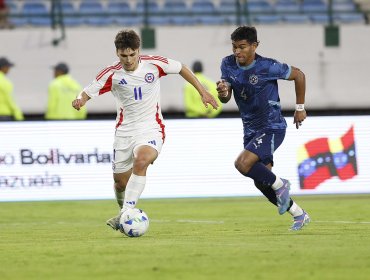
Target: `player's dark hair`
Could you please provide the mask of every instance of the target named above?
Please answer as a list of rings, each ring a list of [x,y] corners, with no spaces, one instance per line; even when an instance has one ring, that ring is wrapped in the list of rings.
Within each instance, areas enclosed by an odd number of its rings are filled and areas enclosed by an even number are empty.
[[[257,31],[255,27],[251,26],[241,26],[237,28],[236,28],[232,34],[231,35],[231,40],[234,41],[246,40],[249,44],[255,43],[259,44],[259,42],[257,39]]]
[[[139,49],[141,41],[139,36],[135,31],[131,30],[122,30],[116,35],[114,43],[117,50],[120,49],[126,49],[128,48],[134,50]]]

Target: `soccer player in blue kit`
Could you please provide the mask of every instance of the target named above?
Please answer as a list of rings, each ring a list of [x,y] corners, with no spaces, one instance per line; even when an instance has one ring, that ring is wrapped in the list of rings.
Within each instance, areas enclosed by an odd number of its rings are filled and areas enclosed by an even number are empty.
[[[267,198],[270,202],[277,206],[280,216],[288,211],[293,217],[294,221],[291,230],[300,230],[311,221],[309,215],[291,199],[289,194],[290,184],[288,180],[280,178],[271,171],[273,164],[273,153],[280,146],[284,139],[287,125],[281,111],[277,79],[294,81],[296,96],[296,109],[294,115],[294,123],[298,129],[306,117],[306,112],[304,108],[305,94],[305,74],[297,68],[277,61],[277,60],[260,56],[256,52],[259,42],[257,38],[257,31],[255,27],[247,26],[239,26],[231,35],[233,54],[223,58],[221,66],[221,80],[217,82],[218,96],[221,102],[227,103],[233,94],[242,119],[244,132],[244,149],[235,161],[235,167],[241,174],[254,180],[255,185]]]

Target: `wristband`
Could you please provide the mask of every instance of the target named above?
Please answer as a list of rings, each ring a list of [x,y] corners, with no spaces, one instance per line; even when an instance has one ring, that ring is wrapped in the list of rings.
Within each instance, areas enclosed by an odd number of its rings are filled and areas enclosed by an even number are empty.
[[[305,104],[296,104],[295,106],[295,110],[298,111],[304,111],[305,110],[304,105]]]

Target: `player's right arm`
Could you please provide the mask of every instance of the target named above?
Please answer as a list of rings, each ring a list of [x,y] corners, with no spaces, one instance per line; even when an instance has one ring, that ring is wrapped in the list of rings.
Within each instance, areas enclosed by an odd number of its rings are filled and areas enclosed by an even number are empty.
[[[227,58],[225,58],[222,60],[221,67],[221,80],[217,81],[216,84],[216,89],[218,93],[218,97],[219,99],[222,103],[226,103],[230,100],[232,92],[232,89],[230,84],[227,79],[228,75],[227,64]]]
[[[81,110],[79,109],[85,105],[87,101],[91,99],[91,97],[87,95],[88,94],[84,91],[82,91],[74,101],[73,99],[72,106],[77,110]]]
[[[118,63],[115,64],[104,69],[98,74],[93,82],[89,85],[83,89],[83,90],[72,103],[72,105],[77,111],[86,104],[86,102],[92,98],[111,91],[112,83],[113,69],[118,69],[122,66]]]
[[[212,94],[208,92],[195,75],[187,66],[183,65],[182,66],[182,67],[179,73],[179,74],[197,90],[201,97],[201,99],[205,107],[208,108],[208,104],[209,104],[215,109],[219,108],[216,100],[212,95]]]
[[[219,100],[223,103],[227,103],[230,100],[232,91],[231,86],[224,80],[222,79],[216,82],[218,95]]]

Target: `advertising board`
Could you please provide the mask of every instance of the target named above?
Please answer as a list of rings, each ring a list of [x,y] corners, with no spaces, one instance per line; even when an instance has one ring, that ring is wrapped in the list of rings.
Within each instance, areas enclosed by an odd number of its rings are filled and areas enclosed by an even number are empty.
[[[0,122],[0,201],[65,200],[90,199],[110,199],[114,197],[111,163],[115,122],[111,121],[47,121],[43,122]],[[240,119],[185,119],[165,121],[166,129],[166,139],[160,156],[148,170],[146,187],[141,198],[251,196],[260,195],[252,180],[241,175],[234,167],[234,161],[243,148],[242,123]],[[370,116],[352,116],[326,117],[309,117],[298,131],[295,127],[292,118],[286,118],[288,125],[287,133],[283,143],[274,154],[274,173],[281,177],[289,179],[292,184],[291,191],[292,195],[317,194],[370,193]]]

